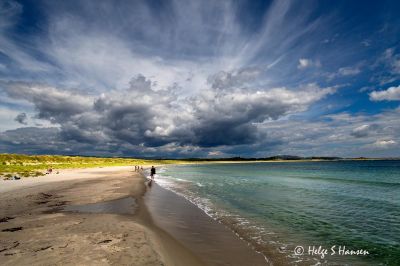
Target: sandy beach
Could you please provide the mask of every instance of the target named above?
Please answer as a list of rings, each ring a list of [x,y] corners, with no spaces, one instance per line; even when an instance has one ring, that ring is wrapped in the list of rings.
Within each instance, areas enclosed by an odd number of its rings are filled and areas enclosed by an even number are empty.
[[[53,174],[42,177],[24,179],[16,181],[0,181],[0,265],[7,265],[223,265],[241,265],[245,262],[249,265],[266,265],[265,259],[227,229],[202,214],[200,210],[174,195],[169,194],[155,184],[149,188],[145,183],[145,177],[141,174],[133,171],[133,167],[109,167],[103,168],[63,170],[60,174]],[[169,207],[160,209],[161,203]],[[179,217],[175,215],[180,208]],[[192,223],[197,220],[197,225]]]

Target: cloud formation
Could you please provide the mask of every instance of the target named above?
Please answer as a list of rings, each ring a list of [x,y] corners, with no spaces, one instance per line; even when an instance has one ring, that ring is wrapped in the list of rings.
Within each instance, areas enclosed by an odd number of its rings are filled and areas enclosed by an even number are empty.
[[[397,25],[395,8],[380,9],[374,6],[374,10],[383,16],[372,17],[362,9],[357,9],[349,21],[347,12],[354,9],[350,2],[338,5],[308,1],[187,1],[120,1],[118,5],[110,1],[39,1],[34,4],[16,0],[8,0],[0,2],[0,144],[4,151],[40,153],[44,152],[77,154],[161,156],[261,156],[279,153],[301,155],[358,155],[373,154],[378,147],[373,142],[392,139],[394,143],[379,151],[381,155],[394,155],[399,142],[398,126],[388,123],[388,117],[397,122],[393,114],[398,114],[399,52],[393,44],[397,43],[400,30],[389,25]],[[389,89],[377,91],[385,83]]]
[[[27,117],[26,113],[21,113],[17,115],[14,120],[21,124],[26,125],[27,125]]]
[[[393,146],[397,144],[396,141],[392,140],[377,140],[377,141],[372,144],[372,145],[377,147],[380,148],[385,149],[391,147],[389,146]]]
[[[248,144],[252,144],[262,139],[266,135],[257,128],[257,124],[270,120],[276,120],[284,116],[305,111],[314,103],[335,92],[335,88],[320,88],[314,83],[295,90],[290,90],[286,88],[277,88],[257,90],[224,85],[214,85],[221,84],[220,80],[214,80],[211,86],[205,88],[199,95],[179,99],[172,89],[162,90],[156,90],[152,81],[142,75],[138,75],[130,81],[128,88],[120,89],[99,95],[83,95],[45,85],[16,82],[9,82],[3,85],[8,96],[20,100],[25,100],[33,105],[37,117],[47,120],[60,128],[59,137],[64,140],[99,145],[110,143],[114,145],[122,145],[126,143],[138,147],[159,147],[171,144],[179,146],[191,145],[202,148]],[[244,71],[238,71],[236,75],[230,75],[237,83],[240,75],[251,75]]]
[[[301,58],[300,60],[299,58],[299,63],[297,67],[299,69],[304,69],[312,67],[321,67],[321,64],[319,60],[315,61],[314,61],[310,59],[305,58]]]
[[[400,85],[396,87],[391,87],[386,90],[378,91],[372,91],[369,95],[371,100],[374,101],[399,101],[400,99]]]
[[[322,116],[319,120],[305,122],[294,118],[288,119],[266,120],[265,122],[249,124],[257,133],[254,139],[245,144],[245,139],[240,143],[216,146],[206,138],[202,146],[192,144],[188,136],[200,127],[189,128],[186,124],[176,125],[180,131],[176,129],[167,133],[163,127],[153,129],[138,139],[149,141],[138,145],[130,137],[135,135],[136,126],[128,127],[121,120],[129,119],[132,124],[136,124],[133,114],[129,112],[114,124],[109,124],[111,120],[106,119],[103,124],[98,125],[101,130],[97,130],[87,121],[80,125],[74,121],[68,121],[69,127],[43,128],[24,128],[6,131],[0,134],[0,147],[4,150],[12,152],[20,150],[26,152],[79,154],[92,155],[100,154],[109,155],[161,156],[181,157],[192,156],[215,156],[216,152],[225,156],[233,156],[237,154],[253,157],[287,153],[308,156],[316,154],[328,156],[340,154],[342,156],[359,156],[360,152],[365,156],[390,156],[398,150],[400,141],[398,133],[400,129],[400,109],[398,109],[373,116],[361,115],[353,115],[346,113]],[[220,133],[225,135],[229,140],[224,140],[218,144],[229,142],[234,143],[224,127]],[[102,110],[115,110],[115,117],[121,115],[116,110],[125,110],[113,105],[112,109],[107,108]],[[184,118],[182,112],[181,121],[190,121],[191,116]],[[196,136],[192,135],[194,140],[200,141],[203,135]],[[94,120],[94,126],[104,119]],[[156,142],[163,135],[163,143]],[[93,98],[105,100],[104,96]],[[385,144],[382,140],[386,141],[393,140]],[[87,129],[85,131],[83,125],[87,125]],[[212,117],[207,121],[213,121]],[[120,129],[118,125],[124,125]],[[206,130],[204,137],[208,134]],[[183,133],[181,138],[179,132]],[[237,124],[242,126],[247,124]],[[191,125],[199,125],[195,123]]]
[[[353,129],[353,130],[351,133],[351,135],[357,138],[363,138],[368,136],[372,133],[378,129],[379,129],[379,126],[376,124],[366,124],[359,126]]]

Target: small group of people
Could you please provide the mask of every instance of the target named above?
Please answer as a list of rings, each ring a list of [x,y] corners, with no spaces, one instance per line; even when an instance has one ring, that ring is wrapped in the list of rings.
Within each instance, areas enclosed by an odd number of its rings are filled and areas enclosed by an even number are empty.
[[[152,184],[153,179],[154,180],[156,173],[156,169],[153,165],[150,170],[150,178],[152,179],[148,180],[147,184],[150,188]],[[141,166],[135,166],[135,172],[141,172],[143,171],[143,167]]]
[[[53,169],[52,168],[48,168],[46,172],[46,174],[52,174],[53,173]],[[59,174],[59,171],[56,171],[56,174]]]
[[[143,170],[143,167],[137,166],[135,166],[135,172],[138,172]]]
[[[155,180],[154,179],[154,177],[156,173],[156,169],[153,165],[150,170],[150,175],[151,179]],[[135,172],[138,172],[143,171],[143,167],[141,166],[136,166],[135,164]]]

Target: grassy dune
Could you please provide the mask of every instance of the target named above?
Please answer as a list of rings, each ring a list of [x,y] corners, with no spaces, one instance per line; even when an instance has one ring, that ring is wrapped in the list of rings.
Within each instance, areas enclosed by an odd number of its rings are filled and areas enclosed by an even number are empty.
[[[21,177],[40,176],[44,174],[47,169],[51,168],[55,169],[76,168],[86,168],[95,167],[141,165],[141,166],[153,164],[165,164],[178,163],[181,161],[173,160],[149,160],[126,158],[110,158],[90,157],[72,156],[50,155],[31,155],[9,154],[0,154],[0,176],[7,178],[16,175]]]

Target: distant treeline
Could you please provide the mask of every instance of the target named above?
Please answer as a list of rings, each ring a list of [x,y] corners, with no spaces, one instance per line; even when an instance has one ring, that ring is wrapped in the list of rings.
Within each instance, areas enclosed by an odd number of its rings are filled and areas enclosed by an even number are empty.
[[[191,158],[179,159],[179,161],[186,162],[221,162],[225,161],[230,162],[230,161],[234,162],[235,161],[239,162],[242,161],[246,162],[247,161],[305,161],[318,160],[325,161],[348,160],[400,160],[400,158],[396,157],[379,158],[357,157],[345,158],[341,157],[329,156],[316,156],[304,157],[288,155],[279,155],[275,156],[266,157],[258,158],[238,157],[216,158]],[[161,160],[160,158],[156,160]]]
[[[344,158],[338,157],[328,157],[324,156],[320,157],[316,156],[310,157],[304,157],[288,155],[279,155],[275,156],[258,158],[247,158],[239,157],[217,158],[191,158],[181,159],[179,160],[186,161],[261,161],[292,160],[341,160]]]

